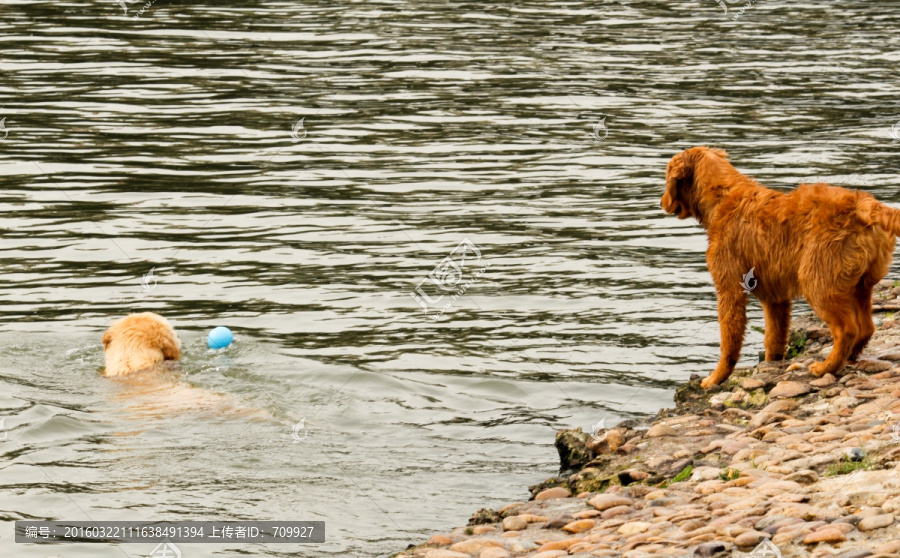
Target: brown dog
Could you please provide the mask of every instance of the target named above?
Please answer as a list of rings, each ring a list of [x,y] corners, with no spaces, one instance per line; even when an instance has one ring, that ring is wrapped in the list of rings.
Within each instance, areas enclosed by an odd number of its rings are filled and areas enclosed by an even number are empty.
[[[116,322],[105,332],[102,339],[105,352],[106,376],[123,375],[149,368],[166,360],[180,360],[180,342],[173,328],[166,319],[152,312],[129,314]]]
[[[855,361],[875,331],[871,305],[872,289],[889,271],[896,235],[900,235],[900,211],[883,205],[868,193],[820,184],[803,184],[787,195],[764,187],[731,166],[723,150],[696,146],[674,156],[667,165],[666,190],[660,203],[665,211],[682,219],[693,216],[708,233],[707,263],[718,294],[718,316],[721,333],[721,358],[715,370],[701,383],[705,389],[728,379],[739,357],[745,331],[747,295],[751,291],[762,303],[765,319],[765,357],[767,361],[783,360],[787,344],[792,300],[802,295],[831,331],[835,345],[825,362],[810,364],[810,371],[817,376],[838,371],[849,358]],[[752,269],[757,281],[745,279]]]

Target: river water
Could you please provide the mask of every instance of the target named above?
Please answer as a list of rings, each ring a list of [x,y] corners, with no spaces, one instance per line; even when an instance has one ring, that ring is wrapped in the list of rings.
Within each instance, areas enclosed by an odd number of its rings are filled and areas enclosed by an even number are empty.
[[[715,294],[704,264],[705,237],[695,223],[664,215],[659,206],[666,161],[679,150],[699,143],[726,148],[739,169],[776,188],[817,180],[866,189],[887,203],[900,201],[898,87],[900,4],[678,1],[462,3],[448,2],[291,2],[234,0],[225,5],[165,1],[138,3],[9,0],[0,3],[0,216],[0,314],[0,556],[114,557],[147,555],[154,545],[14,545],[13,520],[325,520],[328,541],[320,545],[182,545],[184,556],[382,556],[466,521],[472,511],[528,497],[525,487],[555,473],[554,430],[651,414],[670,404],[674,388],[693,373],[706,374],[718,358]],[[182,366],[161,377],[113,381],[102,377],[102,331],[118,316],[149,309],[170,318],[185,345]],[[222,352],[207,351],[205,333],[219,324],[233,329],[237,343]],[[755,363],[762,335],[750,330],[741,364]],[[761,310],[753,303],[750,324],[762,326]]]

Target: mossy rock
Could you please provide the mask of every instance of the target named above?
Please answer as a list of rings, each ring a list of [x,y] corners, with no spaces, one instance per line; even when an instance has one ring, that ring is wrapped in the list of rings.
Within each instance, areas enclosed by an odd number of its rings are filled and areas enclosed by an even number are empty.
[[[603,492],[612,484],[621,484],[617,475],[609,475],[598,469],[590,468],[586,468],[570,478],[570,491],[574,494],[579,494],[583,492]]]
[[[491,524],[501,522],[502,518],[498,511],[488,508],[480,509],[468,519],[468,525]]]
[[[697,399],[705,394],[705,390],[700,386],[701,380],[700,378],[696,378],[685,383],[678,387],[674,396],[674,401],[677,403],[684,403],[696,401]]]
[[[581,428],[567,430],[561,430],[557,432],[555,440],[555,445],[560,457],[560,473],[569,470],[577,472],[593,459],[595,455],[593,451],[588,448],[587,444],[590,439],[589,435],[581,430]]]
[[[747,406],[758,407],[763,406],[768,403],[769,399],[763,387],[757,389],[752,391],[748,400],[747,401]]]

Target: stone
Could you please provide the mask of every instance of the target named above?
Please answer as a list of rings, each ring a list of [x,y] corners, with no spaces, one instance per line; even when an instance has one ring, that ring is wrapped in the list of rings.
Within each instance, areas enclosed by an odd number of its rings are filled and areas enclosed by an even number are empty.
[[[430,549],[425,552],[425,558],[472,558],[467,554],[463,553],[449,550],[445,549]]]
[[[895,519],[894,514],[882,514],[864,518],[858,525],[858,529],[864,532],[882,528],[893,524]]]
[[[594,497],[588,501],[588,504],[601,512],[610,508],[621,506],[632,506],[634,502],[629,498],[628,498],[614,494],[601,494]]]
[[[521,503],[507,505],[498,512],[489,508],[483,508],[479,510],[469,518],[469,525],[491,524],[500,522],[505,511],[511,509],[515,506],[521,506]]]
[[[527,520],[519,516],[512,516],[504,519],[502,523],[504,531],[519,531],[524,530],[527,526]]]
[[[469,554],[475,554],[487,547],[502,547],[502,544],[498,541],[487,538],[474,538],[461,541],[452,545],[449,550]]]
[[[510,550],[516,553],[522,553],[529,552],[536,549],[538,547],[532,541],[528,540],[522,540],[514,543]]]
[[[478,555],[479,558],[507,558],[511,555],[507,550],[501,547],[487,547],[481,551]]]
[[[563,487],[555,487],[546,489],[540,492],[535,496],[535,500],[545,500],[552,499],[567,498],[571,496],[571,492],[567,489]]]
[[[755,414],[748,424],[748,428],[752,430],[759,428],[768,424],[785,420],[790,418],[790,416],[780,413],[760,412]]]
[[[646,433],[646,437],[650,438],[677,436],[677,431],[671,427],[660,423],[657,423],[650,428]]]
[[[763,387],[765,386],[765,382],[758,379],[752,378],[745,378],[741,383],[741,388],[749,392]]]
[[[771,537],[771,535],[767,533],[753,530],[741,534],[734,538],[734,544],[739,547],[754,547],[762,541]]]
[[[592,459],[594,454],[587,445],[591,438],[589,434],[583,432],[580,428],[569,430],[559,430],[556,435],[555,442],[555,446],[559,455],[562,471],[569,470],[580,470]]]
[[[846,456],[850,461],[855,462],[860,462],[864,460],[866,456],[865,452],[861,448],[856,447],[846,450]]]
[[[893,368],[893,363],[883,360],[871,359],[859,360],[855,365],[856,368],[867,373],[876,373],[885,371]]]
[[[805,536],[803,540],[803,544],[816,544],[822,542],[840,542],[846,540],[844,533],[840,529],[830,525]]]
[[[544,528],[551,529],[560,529],[567,525],[575,520],[574,516],[568,515],[564,515],[552,519],[548,521]]]
[[[830,330],[826,327],[811,327],[806,330],[806,338],[811,339],[826,340],[831,338],[831,334]]]
[[[893,497],[895,498],[888,499],[881,507],[884,511],[890,513],[894,513],[900,511],[900,497]]]
[[[538,553],[549,551],[556,551],[563,550],[567,551],[569,547],[573,545],[576,541],[576,539],[564,539],[562,540],[558,540],[546,542],[538,549]],[[542,540],[537,542],[543,542]]]
[[[590,519],[583,519],[585,520],[580,520],[569,523],[562,527],[562,530],[572,533],[580,533],[589,530],[595,526],[596,522]]]
[[[592,438],[587,444],[589,449],[593,450],[597,455],[615,452],[626,443],[623,432],[617,428],[606,432],[596,439]]]
[[[783,480],[796,482],[800,484],[812,484],[819,481],[819,476],[814,470],[804,469],[790,474],[783,477]]]
[[[896,540],[877,546],[874,550],[874,554],[896,554],[900,553],[900,540]]]
[[[539,552],[531,556],[531,558],[559,558],[570,555],[567,551],[563,550],[551,550],[549,551]]]
[[[619,527],[618,533],[626,536],[644,532],[648,530],[652,524],[648,522],[635,521],[637,522],[632,522],[626,523]]]
[[[792,411],[798,408],[800,404],[796,401],[791,399],[783,399],[772,402],[762,409],[761,412],[784,413]]]
[[[725,551],[727,547],[724,543],[717,541],[705,543],[699,545],[694,549],[693,556],[701,558],[710,558],[716,554]]]
[[[783,397],[787,398],[796,397],[811,392],[811,387],[807,384],[795,381],[791,381],[785,380],[778,383],[768,394],[770,398]]]
[[[828,387],[833,385],[837,382],[836,377],[829,373],[817,379],[810,382],[810,385],[814,387],[821,388]]]
[[[627,486],[635,482],[640,482],[650,477],[649,473],[632,469],[629,469],[624,471],[620,471],[617,475],[622,485]]]
[[[838,558],[864,558],[873,554],[872,550],[864,549],[851,549],[842,552],[835,557]]]
[[[624,515],[632,513],[633,511],[632,507],[623,505],[607,509],[601,513],[601,519],[609,519],[620,515]]]
[[[452,544],[452,540],[447,537],[443,535],[434,535],[428,540],[426,544],[430,545],[439,546],[447,546]]]

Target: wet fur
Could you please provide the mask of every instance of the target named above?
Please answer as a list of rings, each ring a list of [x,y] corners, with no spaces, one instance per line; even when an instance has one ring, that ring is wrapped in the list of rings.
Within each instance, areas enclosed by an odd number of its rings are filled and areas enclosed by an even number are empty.
[[[131,314],[115,322],[104,334],[102,339],[105,353],[106,375],[111,376],[125,375],[152,367],[166,360],[180,360],[180,342],[173,328],[166,319],[152,312],[145,313]]]
[[[866,192],[820,184],[803,184],[787,195],[764,187],[733,168],[723,150],[696,146],[674,156],[667,165],[666,190],[660,203],[665,211],[680,218],[695,217],[708,234],[707,264],[717,290],[721,345],[720,361],[714,371],[701,384],[706,389],[729,378],[739,358],[746,325],[747,296],[741,280],[753,268],[757,284],[750,292],[762,302],[765,319],[765,360],[782,360],[786,352],[792,300],[802,296],[829,327],[835,344],[826,361],[810,364],[810,371],[817,376],[837,372],[849,360],[856,360],[876,329],[872,317],[872,289],[889,271],[896,236],[900,234],[900,211],[883,205]]]

